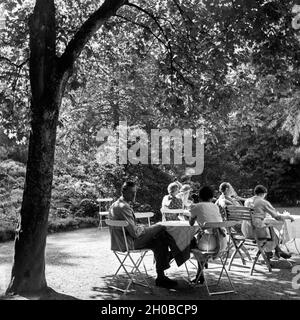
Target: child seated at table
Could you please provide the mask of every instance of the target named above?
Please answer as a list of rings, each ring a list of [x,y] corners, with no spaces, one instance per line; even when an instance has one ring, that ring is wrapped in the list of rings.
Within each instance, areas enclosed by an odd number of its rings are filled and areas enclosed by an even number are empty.
[[[263,185],[257,185],[254,190],[254,196],[250,198],[245,201],[245,206],[250,207],[254,209],[254,219],[253,223],[256,228],[256,232],[259,238],[270,238],[264,246],[265,252],[268,259],[275,258],[281,258],[288,259],[292,256],[289,253],[285,252],[280,248],[279,243],[279,238],[278,231],[272,227],[267,227],[264,222],[262,218],[255,218],[255,213],[263,214],[264,218],[269,218],[271,217],[276,220],[282,221],[287,220],[294,221],[293,217],[289,215],[285,215],[281,214],[272,206],[270,202],[265,199],[268,191]],[[242,231],[245,237],[249,238],[253,237],[253,231],[251,225],[248,221],[243,221],[242,227]],[[273,254],[273,249],[275,252],[275,257]]]
[[[168,185],[168,195],[164,196],[164,197],[162,201],[162,209],[181,209],[183,208],[183,204],[182,199],[178,198],[177,196],[179,192],[179,185],[175,182]],[[177,220],[179,220],[178,215],[178,214],[166,212],[165,217],[166,221]]]
[[[203,186],[199,192],[199,196],[200,202],[191,206],[191,210],[190,225],[194,225],[196,219],[199,225],[199,226],[203,226],[205,222],[222,222],[223,220],[219,210],[218,206],[212,202],[214,194],[212,189],[207,186]],[[227,245],[228,237],[225,229],[219,229],[217,230],[211,230],[207,229],[199,233],[197,237],[197,244],[198,248],[202,251],[214,251],[216,256],[220,250],[224,250]],[[199,279],[200,284],[204,282],[203,274]],[[198,270],[196,280],[201,270],[199,265]]]

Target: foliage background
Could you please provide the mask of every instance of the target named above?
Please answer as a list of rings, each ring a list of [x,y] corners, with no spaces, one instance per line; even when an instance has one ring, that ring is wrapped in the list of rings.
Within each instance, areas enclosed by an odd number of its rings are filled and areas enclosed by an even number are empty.
[[[148,1],[132,1],[133,5],[122,8],[90,41],[77,62],[67,88],[60,113],[50,220],[86,217],[97,218],[97,200],[99,196],[118,197],[121,184],[127,177],[136,180],[139,186],[137,211],[151,208],[159,216],[159,207],[168,184],[176,177],[181,177],[185,171],[186,165],[99,165],[96,160],[97,146],[96,133],[103,127],[115,129],[120,120],[125,121],[133,128],[142,128],[150,133],[151,128],[179,129],[204,127],[206,135],[204,173],[193,177],[195,188],[205,184],[211,185],[217,190],[220,182],[229,181],[241,195],[251,193],[250,189],[260,182],[269,188],[269,200],[284,205],[294,205],[300,202],[300,163],[299,134],[300,130],[299,85],[300,78],[299,65],[299,33],[291,27],[293,1],[266,0],[205,0],[201,1],[191,0],[152,0]],[[7,0],[5,4],[6,12],[6,29],[0,33],[0,214],[17,221],[22,198],[30,119],[30,92],[28,62],[28,19],[35,1],[19,1]],[[79,26],[100,3],[94,0],[57,0],[57,50],[60,54]]]

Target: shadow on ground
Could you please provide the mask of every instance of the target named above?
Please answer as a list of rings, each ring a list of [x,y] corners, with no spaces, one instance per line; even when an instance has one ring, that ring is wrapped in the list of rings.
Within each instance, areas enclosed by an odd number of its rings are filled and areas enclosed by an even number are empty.
[[[155,286],[155,279],[152,277],[147,278],[151,288],[147,288],[137,285],[133,285],[127,295],[113,288],[114,287],[125,289],[128,283],[126,278],[121,276],[116,277],[110,276],[103,277],[103,286],[92,288],[93,294],[88,298],[92,299],[115,300],[211,300],[300,300],[299,292],[292,288],[291,282],[293,275],[290,269],[275,269],[270,273],[266,270],[266,266],[262,265],[258,265],[253,276],[249,276],[249,272],[251,264],[247,262],[247,266],[243,266],[238,264],[233,265],[230,274],[236,293],[232,293],[213,296],[209,296],[205,285],[200,285],[194,286],[189,283],[186,274],[181,270],[173,271],[168,275],[172,278],[178,280],[178,286],[174,289],[170,290]],[[209,268],[205,270],[205,274],[209,287],[211,291],[222,291],[231,290],[228,279],[223,274],[219,287],[216,286],[221,266],[215,262],[209,264]]]
[[[181,299],[188,294],[194,294],[190,291],[193,290],[187,281],[178,278],[178,286],[174,289],[168,289],[157,287],[155,285],[155,278],[147,277],[149,287],[145,287],[135,284],[130,287],[129,291],[126,295],[119,291],[115,288],[125,289],[128,283],[127,277],[123,276],[119,276],[114,278],[113,276],[106,276],[101,279],[104,281],[104,285],[100,287],[93,287],[92,290],[94,294],[90,296],[90,299],[118,300],[166,300]]]
[[[0,296],[0,300],[79,300],[78,298],[68,295],[60,293],[51,288],[47,288],[46,292],[34,294],[14,295],[4,295]]]

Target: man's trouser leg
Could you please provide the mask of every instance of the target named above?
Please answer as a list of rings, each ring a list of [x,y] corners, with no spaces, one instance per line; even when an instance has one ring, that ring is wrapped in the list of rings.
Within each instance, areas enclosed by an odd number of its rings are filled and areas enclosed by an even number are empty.
[[[156,262],[156,269],[158,274],[160,274],[166,269],[170,268],[169,261],[168,246],[169,242],[168,239],[168,235],[164,226],[158,225],[154,225],[145,229],[145,233],[138,238],[134,242],[134,249],[150,249],[153,251]]]

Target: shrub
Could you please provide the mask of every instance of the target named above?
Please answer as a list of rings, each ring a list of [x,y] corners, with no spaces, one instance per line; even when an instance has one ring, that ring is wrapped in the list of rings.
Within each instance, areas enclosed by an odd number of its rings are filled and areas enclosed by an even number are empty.
[[[76,210],[75,215],[75,216],[84,217],[97,217],[99,209],[98,204],[96,201],[89,199],[83,199],[80,204],[78,210]]]
[[[59,218],[65,219],[69,217],[71,213],[71,211],[66,208],[57,208],[55,216]]]
[[[18,162],[11,160],[5,160],[0,163],[0,168],[6,173],[11,176],[15,178],[21,177],[25,177],[26,171],[25,165],[19,162]]]

